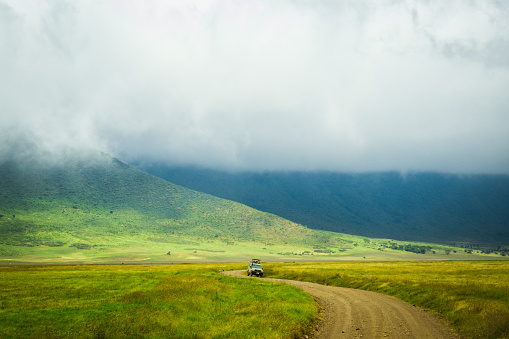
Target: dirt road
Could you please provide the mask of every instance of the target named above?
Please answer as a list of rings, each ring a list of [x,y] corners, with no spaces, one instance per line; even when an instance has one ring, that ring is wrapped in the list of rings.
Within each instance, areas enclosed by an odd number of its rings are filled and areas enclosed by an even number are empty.
[[[311,336],[316,339],[335,338],[427,338],[433,339],[446,338],[458,338],[453,332],[446,327],[440,319],[422,310],[396,298],[373,292],[353,289],[319,285],[321,284],[279,279],[263,279],[265,280],[294,285],[312,296],[319,304],[323,310],[322,321],[318,322],[316,332]],[[226,271],[221,273],[232,276],[248,278],[245,269],[241,271]]]

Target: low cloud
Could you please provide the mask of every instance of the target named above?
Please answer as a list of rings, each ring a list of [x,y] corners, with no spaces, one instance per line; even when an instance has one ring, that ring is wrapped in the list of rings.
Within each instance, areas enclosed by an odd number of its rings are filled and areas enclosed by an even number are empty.
[[[49,0],[28,3],[0,0],[0,91],[0,128],[0,156],[11,157],[16,140],[27,139],[41,151],[55,156],[63,149],[99,149],[127,161],[163,162],[173,165],[194,165],[221,169],[252,170],[412,171],[427,170],[467,173],[509,173],[509,23],[509,5],[495,1],[427,1],[347,2],[269,1],[82,1]]]

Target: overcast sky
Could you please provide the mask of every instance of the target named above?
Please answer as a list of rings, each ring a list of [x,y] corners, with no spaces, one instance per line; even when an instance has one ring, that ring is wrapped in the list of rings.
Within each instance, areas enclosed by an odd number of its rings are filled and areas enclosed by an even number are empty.
[[[63,149],[97,148],[128,162],[142,161],[235,170],[434,171],[461,173],[509,173],[509,2],[504,0],[349,1],[307,0],[227,1],[63,0],[0,0],[0,157],[13,156],[7,151],[27,138],[45,155],[56,156]]]

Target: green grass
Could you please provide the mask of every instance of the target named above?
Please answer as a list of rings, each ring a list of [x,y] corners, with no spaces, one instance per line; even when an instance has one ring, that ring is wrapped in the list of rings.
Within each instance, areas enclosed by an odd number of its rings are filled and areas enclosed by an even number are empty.
[[[107,265],[101,266],[64,266],[0,267],[0,338],[25,337],[31,338],[70,337],[94,338],[98,337],[247,338],[290,338],[303,334],[316,317],[316,306],[312,299],[297,289],[283,284],[275,284],[255,279],[241,279],[218,275],[217,270],[245,269],[245,265]],[[317,282],[322,284],[371,290],[394,296],[444,317],[464,338],[509,338],[509,261],[431,261],[427,262],[364,262],[264,263],[265,276]]]
[[[265,276],[315,282],[328,285],[361,289],[379,292],[397,297],[414,305],[421,307],[446,318],[457,331],[465,338],[509,338],[509,261],[430,261],[428,262],[367,262],[273,264],[265,264]]]
[[[113,338],[141,337],[150,338],[291,338],[302,335],[314,320],[317,314],[317,308],[312,298],[295,288],[287,285],[265,282],[258,279],[240,279],[216,274],[219,269],[239,269],[245,265],[161,265],[139,266],[119,265],[113,266],[16,267],[12,268],[0,268],[0,337],[5,338]]]

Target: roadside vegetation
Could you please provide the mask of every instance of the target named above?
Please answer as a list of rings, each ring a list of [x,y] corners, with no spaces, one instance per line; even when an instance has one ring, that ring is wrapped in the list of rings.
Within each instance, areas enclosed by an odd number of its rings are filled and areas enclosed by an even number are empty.
[[[5,338],[115,338],[145,337],[150,338],[290,338],[302,336],[314,321],[317,315],[317,307],[313,299],[298,289],[288,285],[272,283],[255,279],[239,279],[217,274],[218,270],[246,268],[244,265],[118,265],[114,266],[6,267],[0,269],[0,337]]]
[[[308,281],[327,285],[368,290],[391,295],[444,317],[458,332],[463,338],[509,338],[509,261],[430,261],[426,262],[358,262],[265,264],[264,269],[266,277]]]

